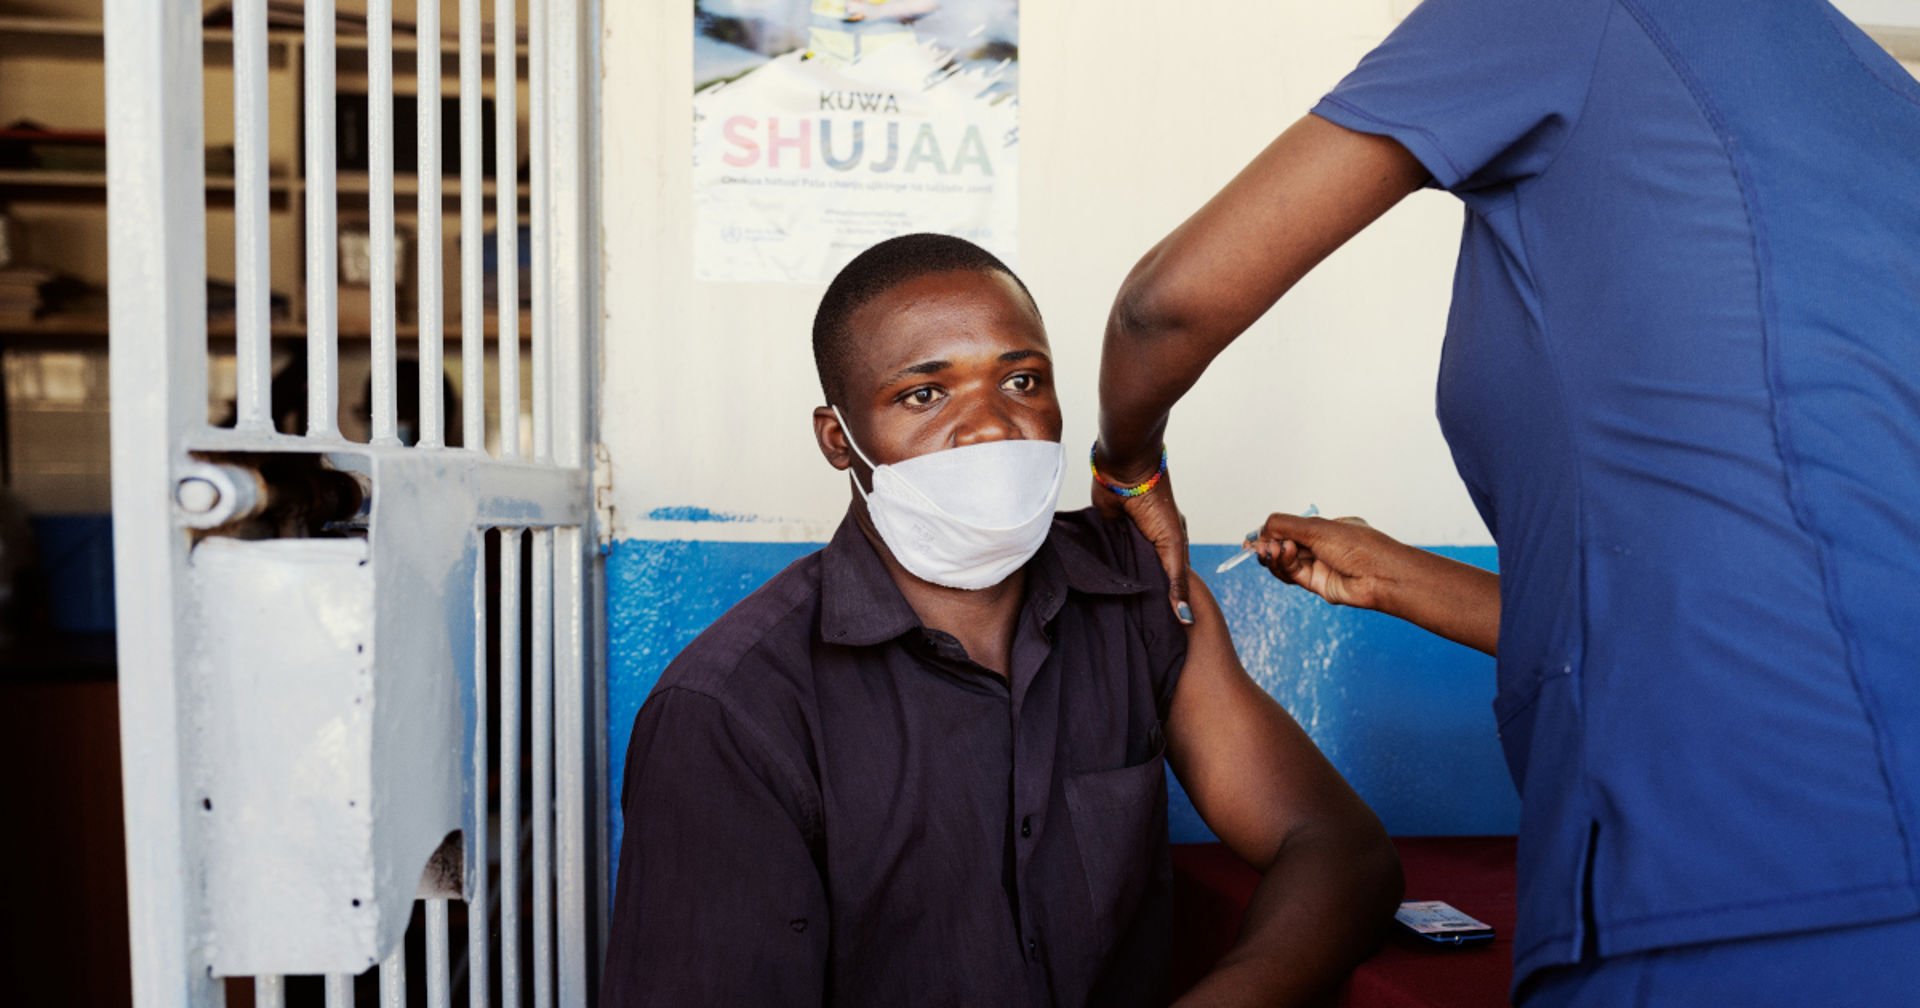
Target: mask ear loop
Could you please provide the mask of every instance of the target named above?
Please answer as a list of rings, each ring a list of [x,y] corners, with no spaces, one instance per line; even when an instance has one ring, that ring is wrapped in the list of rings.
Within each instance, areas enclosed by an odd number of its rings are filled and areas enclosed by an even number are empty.
[[[829,404],[836,418],[840,425],[849,445],[862,462],[869,466],[870,471],[876,471],[878,467],[864,453],[857,444],[851,433],[850,429],[836,405]],[[868,492],[859,482],[857,475],[850,473],[850,477],[864,500],[868,497]]]

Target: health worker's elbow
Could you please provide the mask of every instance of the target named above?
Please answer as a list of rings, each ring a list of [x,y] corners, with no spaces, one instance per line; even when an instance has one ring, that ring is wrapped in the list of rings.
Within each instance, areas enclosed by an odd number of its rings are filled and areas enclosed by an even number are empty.
[[[1133,345],[1156,342],[1193,333],[1204,328],[1207,321],[1204,300],[1182,286],[1163,263],[1157,249],[1142,259],[1129,274],[1117,294],[1109,317],[1109,334]]]

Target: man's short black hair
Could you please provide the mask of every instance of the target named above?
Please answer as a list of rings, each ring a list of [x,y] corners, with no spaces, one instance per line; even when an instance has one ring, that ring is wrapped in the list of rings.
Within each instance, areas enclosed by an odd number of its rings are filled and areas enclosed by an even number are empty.
[[[954,271],[999,272],[1014,280],[1038,315],[1038,307],[1022,280],[1001,260],[976,244],[952,235],[917,233],[887,239],[859,254],[838,273],[823,294],[813,323],[812,345],[819,381],[829,404],[841,405],[845,372],[854,355],[850,319],[860,308],[888,289],[930,274]]]

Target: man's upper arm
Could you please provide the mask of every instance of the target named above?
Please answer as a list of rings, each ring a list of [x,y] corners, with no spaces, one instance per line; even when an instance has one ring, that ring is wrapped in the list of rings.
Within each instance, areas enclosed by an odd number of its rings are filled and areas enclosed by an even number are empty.
[[[808,840],[818,814],[794,779],[794,770],[753,726],[731,715],[719,700],[698,692],[667,688],[650,699],[638,717],[629,750],[625,800],[625,825],[606,966],[605,1002],[609,1005],[820,1004],[824,991],[829,920],[825,893]]]
[[[1167,728],[1169,755],[1176,773],[1204,820],[1235,853],[1255,867],[1266,869],[1291,833],[1303,828],[1374,821],[1371,812],[1288,713],[1243,671],[1217,603],[1200,578],[1192,579],[1192,601],[1197,616],[1189,632],[1186,663],[1175,688]]]

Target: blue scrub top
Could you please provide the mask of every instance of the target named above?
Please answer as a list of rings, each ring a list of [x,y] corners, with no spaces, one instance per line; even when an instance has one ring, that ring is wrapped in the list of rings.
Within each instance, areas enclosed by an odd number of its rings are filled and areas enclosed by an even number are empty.
[[[1395,138],[1468,208],[1439,380],[1439,417],[1463,479],[1499,545],[1503,612],[1495,715],[1522,800],[1516,985],[1538,967],[1679,945],[1914,916],[1920,786],[1920,84],[1826,3],[1815,0],[1427,0],[1313,111],[1346,128]]]

